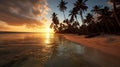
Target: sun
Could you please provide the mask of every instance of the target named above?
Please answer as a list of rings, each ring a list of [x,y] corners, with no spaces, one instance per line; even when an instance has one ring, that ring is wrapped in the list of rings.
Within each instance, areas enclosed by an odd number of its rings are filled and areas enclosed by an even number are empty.
[[[44,27],[42,28],[37,28],[31,31],[37,32],[46,33],[56,33],[53,31],[55,30],[48,27]]]
[[[45,32],[48,33],[54,33],[54,30],[48,27],[46,27]]]

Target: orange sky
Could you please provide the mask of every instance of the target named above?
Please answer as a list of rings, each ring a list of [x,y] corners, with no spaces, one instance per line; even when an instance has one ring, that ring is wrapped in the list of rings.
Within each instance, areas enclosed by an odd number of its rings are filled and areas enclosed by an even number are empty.
[[[50,8],[48,6],[47,0],[34,0],[36,1],[32,0],[2,0],[0,3],[0,31],[13,31],[28,32],[42,32],[46,31],[46,30],[49,26],[51,22],[46,16],[47,16],[50,10]]]
[[[22,32],[46,32],[46,29],[48,29],[50,24],[49,22],[44,22],[46,23],[40,26],[32,27],[27,27],[26,25],[16,26],[9,25],[4,22],[0,21],[0,31],[9,31]]]

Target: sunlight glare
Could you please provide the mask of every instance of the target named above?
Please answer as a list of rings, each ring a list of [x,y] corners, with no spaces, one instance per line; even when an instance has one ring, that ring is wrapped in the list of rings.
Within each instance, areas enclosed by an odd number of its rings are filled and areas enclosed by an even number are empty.
[[[50,43],[50,34],[48,33],[46,33],[46,38],[45,43],[48,44]]]
[[[52,42],[52,38],[54,38],[54,34],[52,33],[46,32],[45,35],[45,41],[43,41],[47,44],[50,44]]]
[[[54,33],[54,30],[49,28],[48,26],[45,30],[46,33]]]
[[[50,36],[51,38],[54,32],[52,28],[51,30],[49,27],[45,29],[46,38],[45,43],[48,44],[50,43]]]

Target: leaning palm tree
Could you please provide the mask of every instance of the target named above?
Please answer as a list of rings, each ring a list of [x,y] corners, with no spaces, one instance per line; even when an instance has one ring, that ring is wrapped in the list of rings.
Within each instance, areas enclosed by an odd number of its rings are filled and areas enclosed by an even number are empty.
[[[77,0],[75,4],[74,2],[74,6],[77,10],[78,13],[79,11],[81,18],[81,19],[83,23],[83,18],[84,20],[82,13],[87,10],[88,7],[87,7],[85,3],[87,0]]]
[[[61,0],[58,6],[56,6],[60,8],[59,9],[62,13],[63,11],[64,18],[66,19],[65,13],[64,13],[67,8],[66,5],[68,2],[66,2],[63,0]]]

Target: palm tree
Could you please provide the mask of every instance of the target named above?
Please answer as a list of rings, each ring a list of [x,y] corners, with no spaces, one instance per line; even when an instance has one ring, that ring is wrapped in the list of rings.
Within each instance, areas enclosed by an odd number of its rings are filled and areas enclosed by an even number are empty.
[[[118,19],[117,12],[117,8],[116,7],[117,3],[120,3],[120,1],[118,0],[108,0],[113,3],[113,13],[116,20],[119,26],[120,26],[120,20]]]
[[[96,5],[95,5],[91,11],[92,12],[96,13],[94,14],[99,13],[99,9],[100,10],[102,6]]]
[[[93,18],[93,15],[90,13],[88,13],[86,17],[86,23],[89,24],[90,24]]]
[[[101,24],[103,24],[105,26],[106,30],[105,32],[111,33],[111,31],[109,25],[112,25],[111,21],[110,23],[111,14],[109,10],[109,7],[106,6],[102,9],[100,9],[100,14],[101,16],[97,18],[100,20]]]
[[[74,20],[74,17],[78,23],[77,17],[77,13],[78,15],[77,9],[74,7],[70,12],[69,16],[71,16],[70,21],[71,22],[75,21]]]
[[[77,0],[75,4],[74,2],[74,6],[77,10],[78,13],[79,11],[81,18],[81,19],[83,23],[83,18],[84,20],[82,13],[87,10],[88,7],[87,7],[85,3],[87,0]]]
[[[66,19],[65,13],[64,13],[67,8],[66,5],[68,2],[66,2],[63,0],[61,0],[58,6],[56,6],[60,8],[58,9],[63,12],[64,18]]]
[[[120,22],[117,15],[116,8],[117,10],[116,5],[116,0],[112,0],[113,2],[113,12],[116,20],[119,26],[120,26]]]
[[[50,28],[54,28],[55,32],[58,32],[58,27],[59,21],[56,13],[54,12],[52,15],[52,22],[50,26]]]
[[[63,23],[58,24],[60,25],[59,30],[60,33],[65,33],[63,32],[66,28],[66,27]]]
[[[88,13],[86,17],[86,19],[84,19],[84,24],[82,25],[86,25],[85,31],[87,32],[85,33],[90,33],[89,29],[90,29],[94,28],[90,25],[93,25],[92,20],[93,22],[92,18],[93,20],[93,15],[89,13]]]
[[[52,15],[52,20],[55,25],[58,25],[59,23],[59,21],[56,13],[54,12]]]
[[[96,5],[92,8],[91,12],[92,12],[97,15],[96,19],[95,17],[94,19],[93,23],[94,21],[93,25],[97,30],[99,33],[100,31],[104,32],[104,30],[102,26],[101,28],[101,23],[99,22],[98,17],[99,17],[98,14],[100,15],[101,13],[102,6],[100,5]],[[95,21],[96,20],[98,21]],[[95,26],[96,25],[98,26]]]

